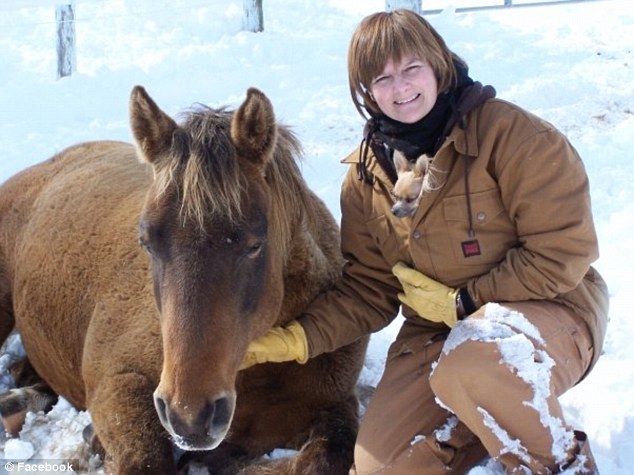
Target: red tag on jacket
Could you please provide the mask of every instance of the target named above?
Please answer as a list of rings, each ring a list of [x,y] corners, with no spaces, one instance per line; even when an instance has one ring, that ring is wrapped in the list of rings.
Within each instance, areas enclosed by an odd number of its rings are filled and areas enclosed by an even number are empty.
[[[479,255],[481,254],[479,243],[477,239],[470,239],[472,240],[463,241],[461,244],[463,252],[464,257],[466,258]]]

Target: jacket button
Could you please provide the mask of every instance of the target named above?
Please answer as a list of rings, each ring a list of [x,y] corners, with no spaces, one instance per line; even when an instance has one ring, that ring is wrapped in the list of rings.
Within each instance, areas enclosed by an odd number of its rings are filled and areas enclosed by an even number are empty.
[[[415,230],[412,235],[412,237],[416,240],[420,239],[421,236],[421,232],[419,230]]]
[[[479,221],[484,221],[486,218],[486,213],[482,211],[481,211],[476,214],[476,219]]]

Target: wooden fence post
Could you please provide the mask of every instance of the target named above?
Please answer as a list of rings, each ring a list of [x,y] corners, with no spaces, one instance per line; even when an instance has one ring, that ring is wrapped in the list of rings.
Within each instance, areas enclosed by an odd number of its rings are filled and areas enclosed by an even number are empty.
[[[412,10],[419,14],[422,14],[422,0],[385,0],[385,11],[392,11],[401,8]]]
[[[58,79],[71,75],[76,68],[75,30],[74,19],[74,12],[72,3],[71,4],[56,5],[57,38],[57,75]]]
[[[243,0],[244,13],[243,22],[243,30],[254,32],[261,32],[264,30],[263,19],[263,5],[262,7],[263,0]]]

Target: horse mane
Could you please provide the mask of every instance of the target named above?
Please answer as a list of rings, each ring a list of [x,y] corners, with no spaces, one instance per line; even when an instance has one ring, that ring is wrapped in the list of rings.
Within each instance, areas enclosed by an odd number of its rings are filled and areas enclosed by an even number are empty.
[[[180,128],[174,133],[170,154],[172,158],[157,170],[155,180],[159,193],[171,189],[179,190],[180,210],[182,222],[194,219],[202,230],[208,221],[219,215],[229,220],[230,224],[237,224],[244,216],[241,203],[241,193],[248,185],[235,157],[235,148],[230,139],[230,129],[232,113],[224,108],[214,109],[200,104],[181,114]],[[265,176],[271,192],[272,225],[278,230],[280,243],[289,242],[293,232],[292,225],[303,217],[315,223],[316,213],[312,211],[314,206],[312,196],[301,174],[298,164],[302,157],[302,148],[297,138],[289,128],[278,124],[276,145],[272,159],[266,161]]]

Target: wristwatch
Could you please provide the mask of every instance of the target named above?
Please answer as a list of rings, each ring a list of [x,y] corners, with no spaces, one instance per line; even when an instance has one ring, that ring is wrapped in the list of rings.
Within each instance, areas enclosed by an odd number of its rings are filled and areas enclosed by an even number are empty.
[[[462,299],[461,295],[461,291],[456,294],[456,309],[457,319],[460,320],[464,318],[466,314],[466,313]]]

